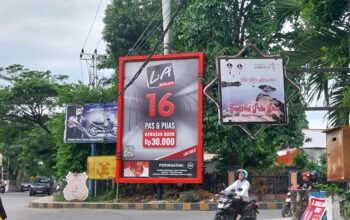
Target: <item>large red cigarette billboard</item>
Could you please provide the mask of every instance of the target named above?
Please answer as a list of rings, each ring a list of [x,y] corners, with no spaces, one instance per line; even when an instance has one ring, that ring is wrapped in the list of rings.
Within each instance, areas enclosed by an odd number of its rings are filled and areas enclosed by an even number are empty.
[[[135,75],[149,57],[145,56],[119,57],[119,73],[118,122],[117,165],[116,182],[135,183],[201,183],[203,166],[202,133],[202,99],[203,53],[186,53],[182,54],[154,55],[135,80]],[[134,82],[124,91],[125,87],[132,81]]]

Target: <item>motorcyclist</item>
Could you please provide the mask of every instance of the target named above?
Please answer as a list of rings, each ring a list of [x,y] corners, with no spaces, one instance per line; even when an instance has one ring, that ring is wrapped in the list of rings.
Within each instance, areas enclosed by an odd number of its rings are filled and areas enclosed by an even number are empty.
[[[310,179],[313,184],[313,187],[316,188],[319,183],[318,178],[318,174],[316,170],[312,170],[310,173]]]
[[[247,181],[248,173],[247,171],[243,169],[239,169],[238,171],[237,169],[238,175],[238,180],[237,180],[232,184],[225,189],[224,192],[224,193],[228,193],[234,191],[235,191],[236,194],[235,198],[235,204],[238,209],[238,213],[241,215],[243,214],[242,211],[244,206],[246,205],[249,200],[249,194],[248,192],[250,188],[250,184],[248,180]]]
[[[313,188],[313,183],[310,179],[310,172],[308,171],[304,171],[302,175],[302,180],[301,184],[299,184],[300,189],[309,190],[310,192]]]

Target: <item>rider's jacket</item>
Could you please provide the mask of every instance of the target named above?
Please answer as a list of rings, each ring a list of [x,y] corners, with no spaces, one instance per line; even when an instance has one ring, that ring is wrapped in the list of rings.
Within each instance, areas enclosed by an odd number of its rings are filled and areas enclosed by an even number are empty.
[[[234,190],[237,194],[237,195],[242,197],[243,201],[249,201],[249,196],[248,191],[250,187],[250,182],[245,179],[241,180],[236,180],[235,182],[225,189],[225,192],[229,192]],[[238,190],[241,189],[243,190]]]

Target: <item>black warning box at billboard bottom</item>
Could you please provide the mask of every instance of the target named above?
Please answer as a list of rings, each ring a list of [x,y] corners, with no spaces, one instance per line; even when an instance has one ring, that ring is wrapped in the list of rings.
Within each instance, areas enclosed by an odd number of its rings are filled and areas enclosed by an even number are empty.
[[[147,68],[147,73],[148,87],[151,88],[159,88],[164,87],[175,86],[175,79],[173,67],[172,63],[166,63],[164,64],[156,65],[148,67]]]
[[[150,167],[149,171],[150,177],[158,177],[187,178],[195,178],[196,176],[197,165],[196,161],[150,161]]]

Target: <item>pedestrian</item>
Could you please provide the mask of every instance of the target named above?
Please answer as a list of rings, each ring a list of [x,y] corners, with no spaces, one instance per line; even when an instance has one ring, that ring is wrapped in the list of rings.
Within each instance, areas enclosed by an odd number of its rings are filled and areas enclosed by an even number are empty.
[[[7,215],[5,210],[3,206],[1,198],[0,199],[0,219],[3,220],[7,218]]]

